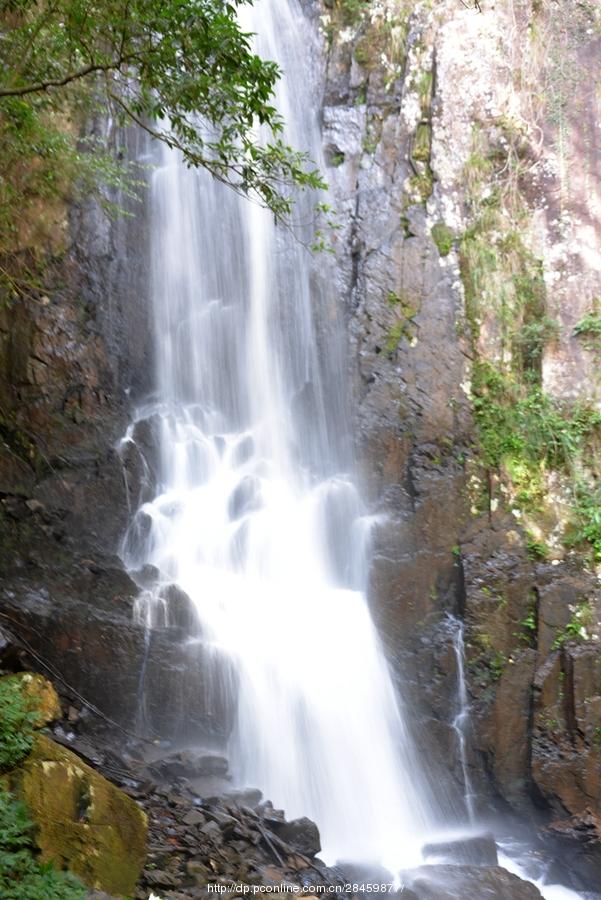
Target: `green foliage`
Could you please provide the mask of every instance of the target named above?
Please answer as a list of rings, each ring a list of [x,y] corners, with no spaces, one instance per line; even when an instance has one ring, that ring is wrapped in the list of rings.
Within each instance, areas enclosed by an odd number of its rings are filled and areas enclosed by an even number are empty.
[[[417,202],[425,204],[431,195],[434,187],[434,178],[428,163],[425,163],[425,172],[412,176],[409,181],[409,190]]]
[[[566,537],[566,545],[575,547],[587,543],[591,546],[594,562],[601,562],[601,485],[597,483],[590,484],[581,479],[576,482],[575,493],[575,501],[573,509],[573,518]]]
[[[7,771],[13,768],[30,753],[33,743],[33,733],[38,717],[37,713],[29,711],[27,703],[23,695],[19,682],[4,679],[0,681],[0,772]]]
[[[527,613],[520,623],[521,633],[513,633],[517,637],[529,647],[535,647],[537,642],[538,622],[538,605],[536,591],[530,591]]]
[[[538,516],[539,528],[547,528],[549,517],[546,503],[550,471],[560,473],[559,485],[571,496],[572,520],[564,536],[568,546],[583,546],[587,541],[597,562],[601,560],[601,502],[599,447],[601,436],[601,414],[583,402],[560,401],[545,394],[542,384],[542,361],[545,348],[559,336],[559,324],[549,315],[542,261],[536,258],[526,244],[524,227],[530,213],[521,193],[521,178],[529,144],[521,127],[505,118],[492,129],[473,128],[473,149],[464,171],[468,209],[472,223],[457,243],[473,357],[472,388],[473,407],[478,430],[480,457],[485,468],[495,470],[501,482],[498,500],[506,497],[517,515]],[[573,331],[601,347],[601,317],[594,308]],[[532,559],[548,556],[545,542],[527,539],[527,549]]]
[[[564,471],[573,485],[573,503],[572,522],[565,541],[570,546],[579,546],[588,541],[596,560],[601,560],[601,489],[594,480],[592,484],[583,481],[581,473],[584,459],[589,465],[594,458],[601,431],[601,413],[583,404],[563,404],[545,394],[538,385],[525,384],[513,376],[501,374],[495,366],[488,362],[477,361],[474,366],[472,387],[474,412],[478,431],[481,457],[485,466],[505,474],[513,487],[513,503],[526,512],[537,512],[543,507],[545,493],[545,473],[552,470]],[[530,558],[548,558],[548,549],[544,542],[529,537],[527,547]]]
[[[370,5],[370,0],[334,0],[333,5],[340,15],[344,24],[348,26],[357,25],[361,22]]]
[[[569,641],[584,642],[590,639],[589,630],[594,624],[594,617],[592,608],[589,601],[585,600],[580,602],[576,607],[571,619],[564,628],[558,631],[552,647],[554,649],[558,649],[565,643]]]
[[[75,878],[69,874],[58,872],[49,864],[40,863],[36,858],[33,837],[34,826],[29,820],[24,806],[13,799],[9,793],[0,788],[0,897],[4,900],[81,900],[86,894],[84,886]]]
[[[583,339],[584,346],[591,351],[597,351],[601,350],[601,314],[595,310],[592,310],[577,323],[573,330],[574,335],[584,338]]]
[[[422,112],[429,112],[430,110],[434,81],[433,73],[432,69],[426,69],[421,72],[417,85],[417,90],[421,104]]]
[[[547,559],[549,555],[549,549],[545,542],[537,539],[532,534],[527,533],[526,547],[529,558],[534,561]]]
[[[394,352],[403,338],[408,336],[406,329],[407,327],[405,321],[398,321],[389,329],[384,350],[389,354]]]
[[[508,659],[506,655],[500,651],[496,651],[491,655],[488,665],[492,680],[496,682],[500,679],[508,662]]]
[[[238,11],[252,0],[60,0],[54,3],[36,3],[29,0],[12,0],[2,5],[0,55],[0,150],[4,162],[0,186],[0,257],[16,248],[41,202],[64,197],[77,184],[81,191],[108,184],[133,188],[132,174],[116,163],[106,140],[96,137],[81,141],[82,123],[97,113],[110,113],[121,124],[136,124],[152,136],[181,152],[187,165],[206,168],[214,177],[284,217],[290,211],[295,187],[321,187],[324,182],[304,154],[295,151],[282,140],[283,122],[271,102],[280,71],[275,63],[261,59],[252,51],[251,38],[238,23]]]
[[[490,467],[498,468],[510,457],[520,458],[530,465],[571,468],[575,457],[585,445],[587,439],[596,433],[601,426],[601,413],[582,404],[564,408],[556,401],[549,397],[537,386],[525,388],[518,380],[502,373],[489,361],[480,361],[475,365],[473,383],[474,407],[479,428],[484,459]]]
[[[536,620],[535,611],[531,610],[525,618],[520,623],[522,627],[528,632],[536,632]]]
[[[431,229],[432,237],[435,243],[441,257],[446,257],[452,249],[455,236],[451,228],[444,223],[440,222],[435,224]]]
[[[544,349],[548,344],[557,339],[559,332],[558,322],[543,313],[539,318],[524,323],[516,332],[514,338],[514,345],[522,357],[525,370],[533,370],[540,365]]]

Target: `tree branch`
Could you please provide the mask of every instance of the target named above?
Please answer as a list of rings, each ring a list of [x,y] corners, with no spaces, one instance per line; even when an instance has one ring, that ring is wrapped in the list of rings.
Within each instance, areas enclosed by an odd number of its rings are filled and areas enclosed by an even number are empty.
[[[55,87],[63,87],[76,80],[79,80],[95,72],[102,72],[119,71],[124,64],[133,60],[137,57],[132,56],[121,56],[117,59],[106,64],[94,63],[87,66],[75,72],[69,74],[60,79],[54,79],[14,88],[0,88],[0,97],[7,97],[24,96],[33,93],[40,93]]]

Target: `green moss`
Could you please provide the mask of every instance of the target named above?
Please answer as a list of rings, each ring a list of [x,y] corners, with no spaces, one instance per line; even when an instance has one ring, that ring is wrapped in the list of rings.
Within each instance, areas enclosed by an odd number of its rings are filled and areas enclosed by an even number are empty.
[[[399,321],[389,329],[384,350],[389,354],[393,352],[398,346],[402,339],[408,337],[406,323],[403,321]]]
[[[446,257],[451,251],[455,237],[452,228],[441,222],[435,224],[431,230],[432,237],[441,257]]]
[[[422,112],[430,112],[431,101],[433,90],[433,74],[432,70],[423,70],[420,75],[416,86],[421,105]]]
[[[355,46],[353,55],[358,64],[364,67],[368,67],[373,54],[373,50],[371,46],[371,42],[368,36],[366,36],[359,40]]]
[[[431,152],[431,127],[429,122],[422,122],[417,127],[414,139],[412,151],[412,160],[429,164]]]
[[[417,330],[416,317],[419,311],[419,302],[408,294],[402,291],[398,293],[390,290],[386,297],[388,305],[394,308],[399,318],[389,330],[384,348],[386,353],[391,354],[398,346],[400,342],[404,339],[410,342],[414,340]]]
[[[420,203],[425,204],[433,192],[434,180],[433,175],[429,167],[421,174],[412,176],[409,181],[409,189],[410,193],[415,200]]]
[[[403,237],[406,239],[415,236],[411,230],[410,224],[409,220],[407,216],[403,214],[400,218],[400,222],[403,233]]]
[[[146,817],[137,804],[68,750],[54,743],[42,734],[36,734],[32,751],[21,767],[9,773],[9,787],[24,801],[37,828],[36,841],[44,861],[51,861],[74,872],[87,884],[112,894],[125,895],[131,893],[137,880],[146,855]]]

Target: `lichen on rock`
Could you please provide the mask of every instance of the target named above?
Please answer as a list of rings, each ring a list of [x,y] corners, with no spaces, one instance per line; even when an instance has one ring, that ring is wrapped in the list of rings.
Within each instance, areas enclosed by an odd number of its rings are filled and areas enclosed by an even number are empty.
[[[32,752],[23,764],[8,774],[7,778],[11,790],[24,801],[37,828],[37,843],[44,861],[53,862],[58,869],[67,869],[76,874],[90,887],[119,895],[127,895],[133,890],[146,856],[147,821],[144,813],[133,800],[84,763],[71,751],[55,743],[43,734],[36,734]]]

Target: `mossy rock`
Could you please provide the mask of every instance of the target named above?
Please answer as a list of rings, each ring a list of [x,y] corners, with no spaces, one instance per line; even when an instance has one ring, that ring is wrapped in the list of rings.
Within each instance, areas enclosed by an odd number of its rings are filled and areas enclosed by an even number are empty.
[[[89,887],[116,895],[128,895],[133,891],[146,857],[147,820],[145,814],[134,801],[79,759],[75,754],[41,734],[37,734],[31,754],[24,763],[8,775],[10,789],[24,801],[37,828],[36,840],[43,861],[53,862],[58,869],[67,869],[81,878]]]
[[[38,716],[35,726],[40,728],[60,718],[62,713],[59,698],[51,682],[39,674],[25,672],[3,677],[1,681],[5,684],[18,684],[28,712],[33,712]]]

